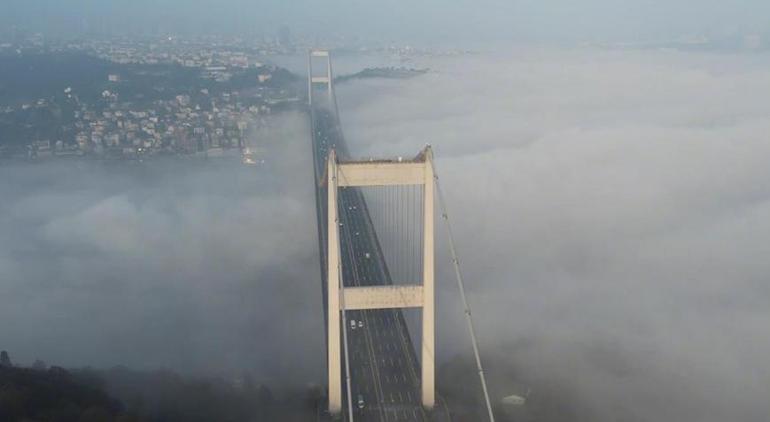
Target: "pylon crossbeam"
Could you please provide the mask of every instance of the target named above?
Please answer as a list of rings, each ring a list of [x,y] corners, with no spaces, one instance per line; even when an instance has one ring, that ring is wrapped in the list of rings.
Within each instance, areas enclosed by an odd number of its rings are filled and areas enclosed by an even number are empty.
[[[420,308],[423,304],[423,285],[382,285],[380,286],[354,287],[347,287],[343,289],[345,305],[347,310],[395,309],[398,308]]]
[[[363,187],[369,186],[423,185],[425,182],[425,168],[427,164],[424,162],[385,163],[375,162],[372,163],[360,162],[354,163],[340,163],[338,167],[339,177],[338,185],[342,187],[355,186]]]
[[[328,84],[329,82],[329,78],[324,76],[316,76],[311,78],[312,82],[313,83],[317,83]]]

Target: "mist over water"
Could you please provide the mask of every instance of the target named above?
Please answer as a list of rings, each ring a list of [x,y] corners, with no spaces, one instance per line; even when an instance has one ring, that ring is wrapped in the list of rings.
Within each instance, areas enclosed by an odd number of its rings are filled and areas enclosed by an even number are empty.
[[[660,51],[520,50],[510,54],[434,61],[432,74],[406,81],[370,80],[339,86],[337,94],[350,148],[358,157],[411,155],[430,142],[434,147],[439,174],[446,194],[494,396],[531,391],[533,401],[549,396],[555,420],[766,420],[770,410],[766,399],[770,394],[770,290],[767,283],[770,224],[769,116],[765,99],[770,93],[768,55],[694,54]],[[439,235],[437,356],[440,362],[470,351],[443,235]]]
[[[452,221],[494,398],[531,391],[531,403],[549,403],[553,420],[628,421],[766,421],[770,410],[770,289],[767,282],[770,235],[770,119],[766,100],[770,95],[770,56],[759,54],[703,54],[657,51],[523,49],[505,54],[416,60],[415,67],[430,67],[433,72],[408,80],[368,79],[339,85],[336,91],[347,141],[354,156],[410,156],[431,142]],[[265,139],[267,167],[258,169],[214,162],[159,161],[115,166],[91,162],[64,162],[42,166],[2,163],[0,173],[0,349],[10,343],[15,361],[28,364],[39,358],[65,366],[167,367],[191,373],[253,373],[260,381],[319,382],[324,379],[324,344],[309,136],[306,115],[281,115]],[[470,352],[442,227],[438,225],[437,362],[441,365]],[[349,73],[367,65],[350,62],[335,67]]]
[[[255,379],[273,384],[318,382],[321,378],[323,338],[309,135],[306,116],[299,113],[287,113],[277,116],[255,141],[264,149],[266,164],[256,167],[241,166],[239,159],[153,159],[143,162],[56,161],[37,164],[3,163],[0,169],[0,230],[3,234],[0,243],[0,348],[8,348],[17,363],[30,365],[37,358],[65,367],[125,365],[137,369],[167,368],[188,373],[234,375],[251,372]]]

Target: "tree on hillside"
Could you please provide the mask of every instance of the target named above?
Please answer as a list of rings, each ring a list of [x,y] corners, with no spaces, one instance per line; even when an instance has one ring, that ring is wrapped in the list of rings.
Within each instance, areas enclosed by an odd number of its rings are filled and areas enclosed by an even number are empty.
[[[0,367],[11,367],[12,365],[9,355],[7,351],[3,350],[0,354]]]

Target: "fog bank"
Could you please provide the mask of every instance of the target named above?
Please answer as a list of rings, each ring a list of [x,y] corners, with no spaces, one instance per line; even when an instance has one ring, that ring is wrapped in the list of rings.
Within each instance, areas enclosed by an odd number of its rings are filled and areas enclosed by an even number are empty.
[[[297,383],[318,382],[322,375],[323,336],[309,133],[305,115],[287,112],[271,121],[271,127],[254,135],[253,144],[264,148],[265,166],[243,167],[238,160],[153,159],[140,163],[55,160],[33,164],[3,162],[0,172],[0,303],[0,347],[9,350],[16,363],[29,365],[37,358],[65,367],[126,365],[138,369],[166,368],[193,373],[239,374],[249,370],[258,382],[280,378]]]
[[[483,348],[496,396],[531,387],[534,394],[557,385],[574,405],[571,414],[579,420],[727,420],[760,421],[770,415],[770,325],[769,251],[770,239],[770,139],[770,120],[765,99],[770,95],[770,57],[761,55],[707,55],[657,51],[522,50],[495,57],[476,57],[430,62],[434,72],[408,81],[368,80],[339,86],[338,95],[346,134],[353,151],[362,157],[416,153],[426,142],[434,146],[439,174],[447,197]],[[439,361],[470,349],[446,252],[437,261],[440,276],[438,344]]]

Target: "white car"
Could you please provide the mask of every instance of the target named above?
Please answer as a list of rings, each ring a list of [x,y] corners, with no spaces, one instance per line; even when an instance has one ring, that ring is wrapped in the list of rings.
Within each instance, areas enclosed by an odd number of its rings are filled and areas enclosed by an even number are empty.
[[[355,320],[351,320],[350,323],[351,328],[353,331],[356,327],[356,322]]]

